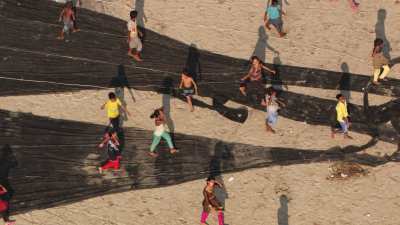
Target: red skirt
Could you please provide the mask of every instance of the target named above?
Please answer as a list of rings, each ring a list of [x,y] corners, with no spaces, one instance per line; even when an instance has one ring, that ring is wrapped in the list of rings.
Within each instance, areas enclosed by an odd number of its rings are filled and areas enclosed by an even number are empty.
[[[7,210],[8,208],[8,202],[3,200],[0,200],[0,212],[3,212]]]
[[[104,170],[111,169],[109,168],[118,169],[120,168],[120,157],[116,157],[118,158],[115,160],[108,160],[106,164],[101,167]]]

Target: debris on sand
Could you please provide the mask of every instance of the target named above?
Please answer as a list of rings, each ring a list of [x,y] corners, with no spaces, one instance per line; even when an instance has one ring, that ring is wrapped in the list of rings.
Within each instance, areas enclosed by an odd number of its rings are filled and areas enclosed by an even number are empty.
[[[356,163],[352,162],[337,162],[335,163],[329,167],[330,174],[328,178],[329,179],[346,179],[352,177],[358,177],[363,176],[368,174],[368,170],[363,168],[362,166]]]

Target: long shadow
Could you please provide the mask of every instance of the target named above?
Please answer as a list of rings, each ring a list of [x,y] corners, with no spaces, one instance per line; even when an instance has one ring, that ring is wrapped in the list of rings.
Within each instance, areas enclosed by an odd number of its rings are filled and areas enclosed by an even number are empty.
[[[135,9],[138,13],[137,20],[137,24],[139,28],[143,35],[141,38],[144,44],[144,41],[145,43],[147,37],[147,33],[145,27],[145,22],[147,22],[147,19],[144,8],[145,2],[145,0],[135,0]]]
[[[281,195],[279,199],[280,201],[280,207],[277,212],[278,225],[289,225],[289,219],[288,206],[289,200],[287,196],[285,195]]]
[[[342,75],[340,79],[338,87],[339,89],[341,94],[346,97],[347,102],[350,102],[351,100],[351,75],[349,72],[349,67],[347,63],[345,62],[344,61],[341,65]]]
[[[75,91],[89,89],[97,89],[110,86],[110,81],[115,73],[115,67],[124,64],[126,75],[132,83],[129,87],[147,91],[159,91],[165,77],[170,77],[174,82],[178,82],[182,64],[187,58],[187,45],[156,33],[148,31],[150,39],[146,48],[151,53],[146,60],[138,65],[133,65],[131,61],[126,55],[126,45],[124,36],[125,22],[108,16],[88,11],[82,10],[81,23],[81,29],[86,32],[78,32],[68,44],[59,42],[50,35],[37,35],[37,29],[45,34],[54,32],[58,30],[51,26],[49,18],[59,10],[59,5],[51,2],[20,0],[20,5],[10,0],[3,0],[7,3],[0,13],[1,26],[0,31],[9,34],[0,36],[2,65],[0,72],[0,76],[13,80],[1,80],[0,85],[0,96],[52,93],[67,91]],[[199,50],[201,54],[203,81],[199,83],[202,96],[217,99],[215,106],[225,106],[218,103],[220,96],[226,96],[229,100],[262,110],[262,108],[250,103],[238,93],[239,80],[247,70],[246,61]],[[316,69],[279,65],[279,79],[286,84],[336,90],[343,73]],[[297,120],[310,121],[316,124],[329,124],[330,112],[325,110],[336,103],[319,98],[313,98],[306,95],[292,94],[284,92],[283,95],[296,97],[302,104],[293,104],[292,111],[286,111],[283,115],[288,118]],[[381,85],[370,89],[370,93],[381,94],[388,96],[400,96],[400,80],[391,79],[388,85]],[[369,81],[371,76],[351,74],[351,91],[361,92]],[[244,112],[233,112],[233,118],[240,118]],[[224,115],[230,115],[224,112],[226,108],[221,107],[217,110]],[[98,20],[99,26],[93,26],[91,18]],[[361,132],[370,132],[360,125]],[[203,103],[205,107],[212,109],[214,107]],[[32,82],[32,80],[47,81],[49,82]],[[304,110],[299,117],[298,110]],[[41,13],[31,13],[32,9]],[[360,117],[367,118],[361,112]],[[361,125],[367,123],[360,120]],[[33,39],[27,37],[38,37]]]
[[[175,141],[180,150],[179,154],[173,156],[166,151],[168,147],[162,142],[159,147],[160,156],[156,160],[148,156],[148,149],[151,141],[152,131],[133,128],[125,128],[125,147],[123,152],[122,171],[120,175],[107,174],[103,175],[98,174],[97,167],[103,158],[97,147],[99,134],[103,131],[104,127],[99,125],[63,120],[51,119],[24,113],[16,113],[0,110],[0,130],[3,134],[0,138],[1,143],[12,143],[11,147],[20,166],[14,169],[10,179],[16,194],[12,200],[12,209],[14,213],[28,211],[34,209],[51,207],[110,193],[142,188],[149,188],[177,184],[187,181],[204,178],[211,174],[216,175],[253,168],[277,165],[287,165],[339,160],[346,160],[374,166],[381,165],[394,160],[390,157],[377,157],[359,153],[377,143],[377,139],[373,139],[368,143],[362,146],[335,147],[324,150],[306,150],[291,148],[265,147],[227,142],[215,139],[175,133]],[[4,167],[5,163],[1,163],[0,168]]]
[[[391,45],[389,40],[387,39],[386,32],[386,28],[385,23],[387,16],[387,11],[384,9],[379,9],[377,13],[377,21],[375,27],[376,38],[381,38],[384,42],[383,54],[389,59],[391,59],[391,57],[390,53],[392,49],[391,50]]]
[[[192,43],[189,47],[188,50],[188,54],[187,59],[185,64],[185,68],[187,69],[189,73],[196,82],[201,81],[202,79],[202,72],[200,58],[200,53],[196,45]]]

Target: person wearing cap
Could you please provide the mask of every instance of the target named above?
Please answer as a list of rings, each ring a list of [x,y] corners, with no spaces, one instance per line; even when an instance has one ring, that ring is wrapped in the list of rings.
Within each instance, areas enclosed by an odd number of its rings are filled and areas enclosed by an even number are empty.
[[[217,181],[216,181],[214,177],[211,176],[207,178],[206,182],[207,182],[206,186],[203,191],[203,195],[204,199],[202,205],[203,203],[203,211],[201,217],[201,225],[207,225],[206,221],[209,215],[209,214],[213,209],[217,212],[219,225],[224,225],[224,219],[223,208],[222,204],[218,201],[214,193],[214,190],[215,186],[223,187],[223,185]]]

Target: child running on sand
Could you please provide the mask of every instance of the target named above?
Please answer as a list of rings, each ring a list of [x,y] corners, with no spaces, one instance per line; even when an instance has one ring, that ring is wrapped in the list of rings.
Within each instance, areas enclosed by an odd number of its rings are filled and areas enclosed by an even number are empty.
[[[15,224],[15,221],[9,219],[9,203],[6,196],[8,191],[7,190],[5,187],[0,184],[0,214],[2,217],[5,223],[5,225],[11,225]]]
[[[140,38],[139,37],[143,36],[143,35],[138,28],[136,19],[138,14],[135,10],[130,12],[130,20],[127,24],[128,32],[128,39],[127,41],[129,45],[128,56],[134,57],[133,58],[137,61],[143,61],[140,56],[143,46]],[[132,51],[135,50],[134,54],[133,55]]]
[[[211,210],[215,210],[218,214],[218,219],[219,225],[224,225],[224,219],[223,208],[221,204],[218,201],[214,193],[214,190],[215,186],[224,187],[220,183],[215,180],[215,178],[211,176],[207,178],[206,182],[207,182],[206,186],[203,190],[203,195],[204,199],[202,205],[203,205],[203,209],[201,217],[201,225],[206,225],[207,223],[207,219]]]
[[[336,97],[338,101],[338,102],[336,106],[336,119],[337,121],[340,125],[340,132],[344,134],[344,138],[353,139],[352,137],[348,135],[348,130],[350,126],[348,110],[347,109],[347,103],[345,98],[342,94],[338,94]],[[334,129],[332,129],[332,135],[331,133],[332,138],[334,138],[337,131]]]
[[[109,100],[101,106],[101,110],[103,110],[105,107],[107,111],[107,115],[109,119],[110,123],[116,132],[120,131],[119,130],[120,118],[120,108],[130,116],[130,112],[123,106],[120,100],[116,97],[115,93],[111,92],[108,94]]]
[[[383,55],[383,51],[384,43],[382,39],[378,38],[374,40],[374,46],[372,55],[373,59],[373,65],[374,69],[373,76],[373,84],[376,85],[380,84],[379,80],[387,81],[386,75],[387,76],[388,75],[390,71],[389,60]]]
[[[101,173],[105,170],[112,168],[116,170],[120,168],[120,161],[121,159],[119,147],[120,144],[118,140],[117,133],[113,128],[112,128],[107,131],[103,138],[103,141],[99,144],[98,148],[103,148],[106,143],[107,147],[108,158],[99,168],[99,172]]]
[[[267,89],[267,94],[261,103],[261,105],[265,106],[266,107],[267,115],[265,124],[266,126],[266,131],[269,132],[275,133],[275,131],[272,127],[276,124],[278,117],[278,111],[280,108],[280,106],[285,106],[285,104],[276,97],[277,92],[276,91],[276,90],[271,87]]]
[[[150,155],[153,157],[157,157],[158,155],[155,151],[156,148],[160,142],[162,137],[165,141],[166,141],[170,149],[170,154],[174,154],[178,152],[174,146],[170,135],[167,131],[164,112],[163,113],[163,108],[158,108],[160,109],[156,109],[151,115],[150,118],[154,119],[155,121],[155,129],[153,135],[152,143],[150,149]]]
[[[264,17],[265,27],[269,30],[271,30],[270,25],[272,24],[276,29],[281,37],[285,36],[287,34],[283,32],[283,24],[282,15],[286,15],[285,14],[282,10],[280,4],[279,6],[278,0],[272,0],[271,5],[267,7]]]
[[[252,56],[250,60],[251,62],[251,67],[247,75],[242,78],[240,84],[240,91],[244,96],[248,95],[246,91],[248,87],[265,90],[262,80],[262,69],[264,69],[272,73],[272,74],[276,74],[276,71],[268,68],[269,67],[264,66],[263,62],[256,56]]]
[[[186,69],[184,69],[181,76],[181,81],[179,87],[182,91],[183,96],[185,96],[191,112],[195,111],[192,103],[192,96],[195,95],[193,94],[198,95],[198,89],[196,83]]]
[[[64,35],[65,33],[69,34],[71,31],[72,29],[72,32],[76,32],[77,31],[74,27],[75,16],[75,15],[72,9],[72,2],[69,1],[68,3],[67,1],[63,9],[60,14],[59,18],[59,22],[63,21],[63,29],[62,29],[58,38],[59,40],[63,40],[64,39]]]
[[[351,8],[354,12],[357,12],[358,8],[358,6],[361,4],[359,3],[355,0],[348,0],[349,3]],[[337,0],[330,0],[333,1],[339,1]]]

